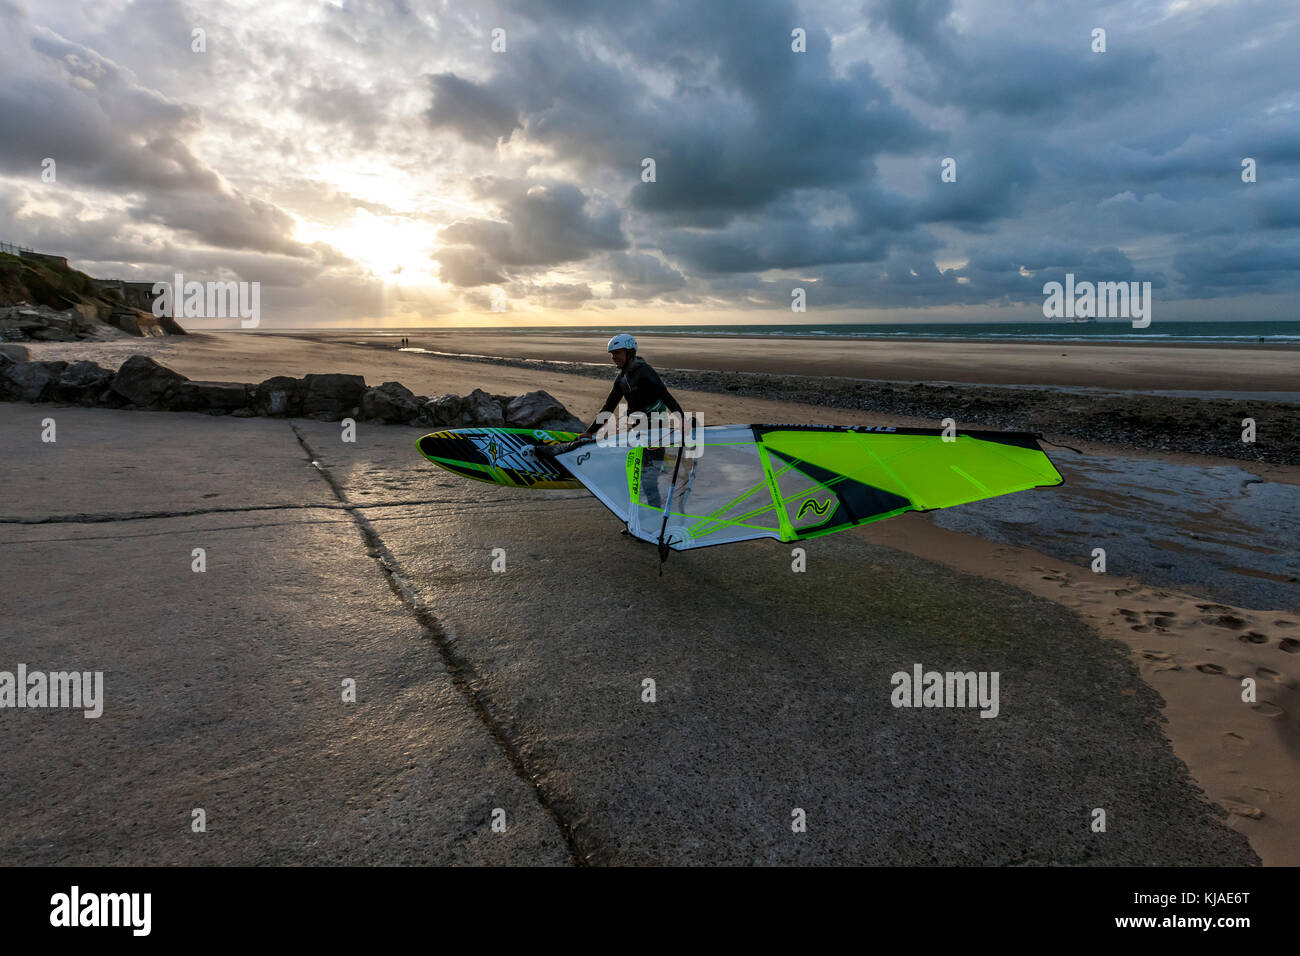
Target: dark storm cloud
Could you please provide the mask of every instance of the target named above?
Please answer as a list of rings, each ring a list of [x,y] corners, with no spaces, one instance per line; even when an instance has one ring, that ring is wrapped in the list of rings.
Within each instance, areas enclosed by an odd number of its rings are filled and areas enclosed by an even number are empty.
[[[429,82],[433,96],[433,103],[425,114],[432,128],[453,130],[469,141],[484,145],[494,145],[498,139],[507,138],[519,125],[517,109],[511,105],[508,96],[485,86],[480,86],[450,73],[429,76]]]
[[[1283,242],[1265,242],[1253,237],[1217,237],[1202,244],[1197,248],[1180,252],[1174,258],[1175,267],[1192,295],[1200,297],[1210,297],[1253,291],[1280,290],[1294,292],[1300,291],[1300,238],[1294,237]]]
[[[807,275],[763,279],[739,274],[705,279],[701,284],[701,294],[733,301],[740,299],[752,307],[789,309],[793,289],[804,288],[809,311],[858,307],[866,301],[879,308],[931,307],[991,304],[1002,306],[1042,305],[1044,283],[1064,280],[1066,273],[1073,273],[1079,281],[1152,281],[1153,291],[1165,288],[1164,278],[1158,273],[1138,273],[1125,253],[1114,247],[1089,248],[1080,244],[1048,239],[1028,242],[1023,247],[999,246],[979,254],[960,267],[940,268],[927,249],[907,249],[900,244],[874,262],[832,264]]]
[[[488,302],[486,286],[501,285],[517,307],[604,308],[633,304],[788,310],[792,285],[808,288],[810,308],[1039,305],[1042,284],[1070,272],[1100,281],[1149,280],[1168,295],[1294,294],[1300,241],[1300,106],[1292,76],[1300,24],[1277,2],[1152,4],[1144,0],[1007,5],[994,0],[715,0],[483,0],[475,5],[362,0],[313,6],[314,13],[188,8],[182,0],[109,0],[87,7],[31,6],[39,27],[11,0],[0,0],[0,200],[0,231],[110,261],[218,260],[272,269],[305,303],[311,276],[333,268],[340,282],[362,272],[325,245],[297,242],[294,229],[351,226],[357,213],[427,225],[442,279],[466,302]],[[196,57],[188,50],[191,27],[207,28],[210,54]],[[40,159],[58,159],[59,183],[40,183]],[[1089,51],[1093,26],[1108,28],[1108,52]],[[490,30],[507,29],[508,52],[489,51]],[[1241,181],[1242,158],[1257,160],[1258,182]],[[793,28],[807,30],[807,53],[790,51]],[[944,157],[957,160],[957,182],[939,180]],[[643,157],[656,160],[657,182],[640,182]]]
[[[864,58],[837,70],[830,61],[830,35],[814,13],[777,0],[762,3],[608,5],[506,4],[515,22],[509,52],[485,59],[486,76],[436,75],[428,118],[435,127],[485,147],[509,140],[545,148],[556,160],[626,182],[627,227],[643,249],[658,249],[684,282],[674,288],[615,280],[614,294],[642,300],[675,292],[691,296],[690,277],[712,277],[702,288],[717,289],[720,275],[793,271],[816,280],[817,271],[855,264],[891,263],[856,277],[863,304],[877,293],[899,302],[909,295],[963,303],[1036,289],[1021,276],[1006,281],[937,268],[933,256],[942,247],[926,226],[950,226],[974,236],[990,236],[1029,207],[1042,180],[1043,124],[1033,116],[1050,107],[1067,117],[1078,99],[1098,106],[1113,92],[1148,80],[1153,58],[1143,54],[1099,70],[1087,54],[1087,33],[1054,36],[1048,44],[995,36],[973,42],[953,25],[950,1],[883,5],[877,16],[927,68],[916,72],[916,88],[933,103],[994,114],[993,122],[954,134],[934,129],[901,107]],[[574,244],[569,257],[519,254],[513,210],[502,207],[499,223],[457,224],[442,233],[457,246],[441,253],[446,278],[464,285],[497,282],[533,262],[576,261],[584,244]],[[875,160],[884,154],[909,154],[924,171],[922,192],[907,195],[881,182]],[[808,53],[792,54],[789,34],[796,25],[808,31]],[[947,155],[957,160],[958,182],[941,183],[939,163]],[[656,161],[656,182],[640,182],[640,160],[647,155]]]
[[[200,131],[203,118],[198,110],[140,85],[130,71],[87,48],[31,23],[20,9],[8,3],[0,8],[7,55],[0,67],[0,168],[38,185],[42,162],[47,156],[56,162],[57,181],[45,185],[61,197],[71,190],[105,190],[132,197],[129,207],[134,220],[183,230],[204,243],[232,249],[248,248],[309,257],[312,250],[292,239],[293,221],[275,205],[243,195],[194,154],[186,140]]]
[[[682,289],[686,284],[686,277],[670,264],[651,254],[638,252],[628,253],[616,252],[608,255],[604,261],[604,265],[612,281],[614,298],[645,299]]]
[[[1091,30],[1105,14],[1058,6],[1061,20],[1055,28],[1025,41],[992,30],[973,43],[952,24],[954,0],[885,0],[865,7],[873,21],[890,29],[905,45],[915,69],[909,71],[908,87],[931,104],[955,105],[967,110],[1026,116],[1045,114],[1059,122],[1082,111],[1102,111],[1112,102],[1130,97],[1135,89],[1149,95],[1160,82],[1155,70],[1156,56],[1150,50],[1109,57],[1091,52]]]
[[[442,266],[442,278],[455,285],[470,286],[502,281],[507,275],[583,260],[596,252],[625,249],[629,244],[622,231],[619,211],[611,205],[594,201],[572,184],[527,182],[487,179],[477,182],[477,194],[500,208],[501,220],[474,219],[457,222],[439,231],[438,240],[444,246],[434,256]]]
[[[198,110],[137,85],[129,73],[93,51],[67,41],[45,29],[31,26],[19,10],[0,7],[0,29],[11,36],[0,66],[0,165],[5,171],[38,177],[44,157],[54,158],[60,173],[79,185],[150,190],[215,188],[220,178],[193,155],[182,140],[201,126]]]
[[[580,28],[550,22],[544,41],[516,45],[490,61],[496,72],[480,82],[449,76],[438,77],[429,119],[473,142],[493,141],[519,128],[528,141],[548,148],[559,159],[612,172],[635,185],[629,201],[633,209],[658,214],[679,225],[723,226],[736,214],[755,211],[793,190],[853,185],[869,172],[871,158],[880,151],[912,149],[933,139],[931,132],[895,103],[864,61],[853,65],[846,76],[836,76],[829,61],[830,39],[825,30],[786,2],[738,2],[698,4],[660,3],[592,8]],[[801,25],[808,31],[808,51],[799,55],[791,52],[791,29]],[[656,160],[657,182],[639,183],[642,158]],[[671,96],[656,91],[652,75],[672,84]],[[617,48],[621,59],[617,64],[596,51]],[[562,6],[547,9],[561,20],[573,14]],[[539,8],[524,4],[518,15],[536,17]],[[585,42],[592,34],[599,34],[605,45]]]
[[[774,216],[735,221],[725,229],[706,233],[682,230],[666,233],[662,241],[664,251],[694,273],[758,272],[773,269],[796,269],[845,262],[873,261],[882,257],[888,251],[890,235],[883,232],[867,235],[858,234],[855,227],[822,227],[803,219],[779,219]]]

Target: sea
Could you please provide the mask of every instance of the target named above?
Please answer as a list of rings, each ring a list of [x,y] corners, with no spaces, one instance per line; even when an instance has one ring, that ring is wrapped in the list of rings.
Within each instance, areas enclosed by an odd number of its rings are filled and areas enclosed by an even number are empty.
[[[533,335],[612,335],[620,331],[640,335],[668,334],[707,337],[736,336],[854,338],[891,340],[926,339],[1133,343],[1271,344],[1300,346],[1300,321],[1176,321],[1154,322],[1146,328],[1133,328],[1131,321],[1108,321],[1086,322],[1046,321],[1011,323],[794,324],[607,326],[556,327],[550,326],[491,327],[492,332],[515,332]],[[412,335],[420,329],[357,329],[373,335]]]

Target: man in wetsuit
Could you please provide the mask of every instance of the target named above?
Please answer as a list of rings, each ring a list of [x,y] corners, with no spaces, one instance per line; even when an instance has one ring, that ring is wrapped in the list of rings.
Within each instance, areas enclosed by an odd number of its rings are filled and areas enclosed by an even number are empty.
[[[682,407],[669,392],[656,372],[644,359],[636,355],[637,343],[632,334],[620,333],[609,341],[607,349],[613,362],[620,370],[601,413],[613,413],[621,401],[626,400],[628,417],[639,411],[649,415],[670,412],[682,415]],[[662,506],[658,479],[662,469],[665,455],[664,448],[646,448],[642,461],[642,487],[647,504],[656,508]],[[599,426],[599,414],[579,439],[592,438]]]
[[[682,415],[681,406],[669,392],[654,369],[642,358],[636,356],[637,342],[631,334],[621,333],[609,340],[608,351],[613,362],[621,370],[600,413],[613,413],[622,399],[627,401],[627,415],[642,411],[648,416],[658,412],[671,412]],[[599,412],[597,417],[580,438],[591,438],[599,428]]]
[[[632,334],[620,333],[608,341],[608,352],[620,372],[600,413],[613,413],[621,401],[626,400],[628,417],[639,411],[649,415],[668,412],[682,415],[682,407],[669,392],[654,369],[643,359],[636,355],[637,343]],[[657,478],[665,456],[664,448],[646,448],[643,457],[643,489],[647,504],[653,507],[662,507]],[[599,429],[599,412],[592,424],[572,443],[555,446],[537,446],[537,453],[548,457],[571,448],[577,443],[590,440]]]

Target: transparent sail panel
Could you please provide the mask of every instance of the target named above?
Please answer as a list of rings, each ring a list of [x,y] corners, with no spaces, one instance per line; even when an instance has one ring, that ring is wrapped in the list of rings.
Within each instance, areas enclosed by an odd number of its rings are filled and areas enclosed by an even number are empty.
[[[689,478],[679,478],[671,504],[665,539],[680,549],[767,536],[779,537],[779,519],[775,511],[770,488],[753,440],[746,443],[705,443],[696,459],[683,458],[681,475],[685,476],[689,466]],[[665,462],[671,477],[671,464],[675,459],[676,449],[667,449]]]

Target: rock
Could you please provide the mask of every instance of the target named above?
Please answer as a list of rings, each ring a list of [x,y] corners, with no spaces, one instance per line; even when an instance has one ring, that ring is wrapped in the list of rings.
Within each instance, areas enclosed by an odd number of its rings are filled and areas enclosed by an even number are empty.
[[[127,399],[109,387],[102,392],[98,397],[96,405],[100,407],[115,409],[126,407],[129,403]]]
[[[504,414],[501,407],[492,396],[480,389],[475,389],[472,393],[464,398],[464,402],[462,416],[463,424],[470,426],[487,427],[499,427],[505,424]]]
[[[62,312],[43,305],[20,304],[8,307],[0,306],[0,332],[10,337],[40,341],[75,341],[79,339],[93,337],[102,324],[96,320],[95,306],[85,303],[78,303]]]
[[[177,407],[183,410],[204,411],[220,414],[229,413],[248,406],[252,398],[254,387],[241,383],[196,381],[190,381],[181,386]]]
[[[294,416],[302,414],[302,403],[306,388],[304,381],[286,376],[276,376],[259,383],[254,389],[253,408],[257,414],[278,417]]]
[[[31,361],[30,350],[25,346],[14,344],[0,344],[0,364],[4,364],[6,360],[10,362],[27,362]]]
[[[510,400],[505,409],[504,418],[506,425],[511,427],[530,428],[540,428],[542,422],[552,419],[560,419],[570,417],[564,405],[544,391],[538,390],[521,395]]]
[[[69,365],[60,375],[54,395],[55,400],[90,406],[97,404],[99,397],[111,384],[114,374],[111,370],[105,369],[90,361],[78,361]]]
[[[68,363],[64,361],[45,361],[43,362],[24,362],[5,365],[0,371],[0,385],[3,389],[7,399],[31,402],[49,401],[53,399],[58,380]]]
[[[47,327],[32,329],[29,333],[30,340],[39,341],[71,342],[77,340],[76,334],[69,328],[63,328],[55,326],[45,326]]]
[[[166,334],[157,318],[149,313],[132,309],[115,310],[110,317],[110,322],[121,330],[135,336],[148,337],[154,337]]]
[[[406,423],[417,417],[421,407],[413,393],[397,382],[387,382],[378,387],[367,390],[362,398],[361,413],[364,418],[377,420],[387,423]]]
[[[343,374],[310,374],[304,377],[305,391],[302,408],[302,415],[319,420],[336,421],[359,413],[359,407],[366,390],[364,376]]]
[[[535,428],[547,430],[569,432],[580,434],[584,431],[588,423],[580,420],[570,414],[566,411],[563,416],[547,419],[538,424]]]
[[[134,355],[121,365],[112,384],[112,390],[125,398],[132,404],[143,407],[166,407],[176,400],[181,385],[188,379],[144,355]]]
[[[237,418],[246,418],[255,417],[257,414],[256,410],[250,407],[246,407],[238,409],[231,413],[231,416]]]
[[[420,411],[420,418],[423,423],[434,426],[454,427],[459,425],[463,412],[464,401],[460,396],[452,394],[446,394],[434,398],[422,405]]]

